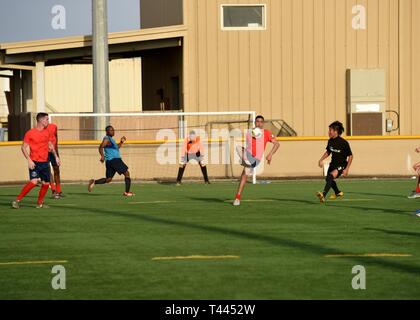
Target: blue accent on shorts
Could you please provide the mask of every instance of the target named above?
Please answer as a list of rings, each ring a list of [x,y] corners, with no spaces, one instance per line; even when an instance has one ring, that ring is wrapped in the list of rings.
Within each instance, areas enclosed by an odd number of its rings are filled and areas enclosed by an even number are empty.
[[[34,160],[35,166],[34,170],[29,169],[29,179],[31,180],[35,179],[39,179],[43,182],[49,183],[50,181],[50,169],[49,162],[35,162]]]
[[[252,168],[256,168],[260,163],[261,160],[260,160],[256,158],[247,150],[246,151],[246,156],[251,165]]]

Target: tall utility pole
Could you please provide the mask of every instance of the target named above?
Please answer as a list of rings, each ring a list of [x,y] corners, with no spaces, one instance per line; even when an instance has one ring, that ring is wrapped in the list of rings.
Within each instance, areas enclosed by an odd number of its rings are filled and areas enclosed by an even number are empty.
[[[92,0],[92,20],[93,40],[92,44],[93,62],[93,113],[110,113],[109,96],[109,61],[108,44],[107,11],[107,0]],[[103,134],[106,125],[108,125],[106,117],[96,117],[94,122],[95,136],[96,139],[100,139]]]

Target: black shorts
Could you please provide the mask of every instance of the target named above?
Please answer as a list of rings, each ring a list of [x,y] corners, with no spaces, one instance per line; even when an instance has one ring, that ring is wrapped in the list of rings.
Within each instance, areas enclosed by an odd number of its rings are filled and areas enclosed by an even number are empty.
[[[51,164],[53,167],[57,167],[58,166],[56,160],[56,159],[53,153],[51,151],[48,156],[48,159]]]
[[[329,168],[328,169],[328,174],[336,170],[338,171],[337,179],[338,178],[342,175],[344,170],[347,166],[347,164],[339,165],[334,164],[330,164]]]
[[[35,168],[29,170],[29,179],[31,180],[35,179],[39,179],[44,182],[49,183],[50,181],[50,169],[49,162],[35,162],[34,160],[35,166]]]
[[[120,158],[116,158],[108,161],[106,161],[106,178],[113,178],[115,174],[116,173],[118,173],[120,175],[125,173],[128,171],[128,167]]]

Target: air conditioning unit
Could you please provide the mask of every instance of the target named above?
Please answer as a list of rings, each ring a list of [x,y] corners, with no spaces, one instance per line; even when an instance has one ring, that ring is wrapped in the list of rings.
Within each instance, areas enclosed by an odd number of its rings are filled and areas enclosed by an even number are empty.
[[[385,70],[381,69],[349,69],[347,72],[347,101],[348,117],[350,130],[349,135],[384,135],[386,132],[386,93]]]

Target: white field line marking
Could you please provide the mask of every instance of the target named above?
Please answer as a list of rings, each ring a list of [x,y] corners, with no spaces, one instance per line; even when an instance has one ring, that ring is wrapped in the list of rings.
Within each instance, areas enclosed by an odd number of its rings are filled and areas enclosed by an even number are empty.
[[[273,202],[277,200],[267,199],[253,199],[245,200],[247,199],[243,200],[241,198],[241,202]],[[224,202],[232,202],[235,200],[224,200]]]
[[[66,263],[69,261],[65,260],[48,260],[44,261],[24,261],[6,262],[0,262],[0,266],[19,265],[36,265],[49,264],[53,264]]]
[[[192,255],[190,256],[182,256],[162,257],[155,257],[151,259],[154,261],[159,261],[178,260],[216,260],[235,259],[240,259],[240,256],[232,255],[213,256],[197,255]]]
[[[413,256],[411,254],[391,253],[365,253],[361,254],[334,254],[324,255],[324,257],[329,258],[351,257],[409,257]]]
[[[144,201],[142,202],[131,202],[128,204],[151,204],[166,203],[175,203],[178,201]],[[180,202],[179,200],[178,202]]]
[[[329,200],[331,201],[342,202],[342,201],[346,202],[359,201],[375,201],[375,199],[339,199],[337,200]]]

